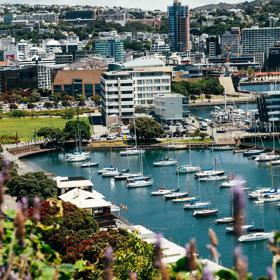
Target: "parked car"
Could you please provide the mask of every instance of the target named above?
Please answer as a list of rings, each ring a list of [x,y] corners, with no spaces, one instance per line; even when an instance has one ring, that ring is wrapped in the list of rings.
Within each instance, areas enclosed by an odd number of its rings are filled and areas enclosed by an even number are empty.
[[[116,138],[116,136],[114,135],[108,135],[106,139],[109,140],[115,140]]]

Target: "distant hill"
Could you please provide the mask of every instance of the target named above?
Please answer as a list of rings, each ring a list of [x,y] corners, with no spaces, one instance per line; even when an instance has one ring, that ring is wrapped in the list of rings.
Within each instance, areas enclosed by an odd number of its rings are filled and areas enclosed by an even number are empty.
[[[260,5],[265,1],[261,0],[256,0],[252,1],[247,1],[234,4],[223,3],[223,2],[216,4],[211,4],[198,7],[193,10],[195,11],[203,11],[215,9],[220,10],[239,9],[245,9],[249,6],[258,6]]]

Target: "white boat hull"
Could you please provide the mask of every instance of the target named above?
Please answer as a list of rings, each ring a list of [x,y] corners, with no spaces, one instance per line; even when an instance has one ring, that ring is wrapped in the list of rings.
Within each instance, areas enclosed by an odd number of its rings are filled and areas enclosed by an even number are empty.
[[[244,235],[240,237],[239,237],[238,241],[241,242],[250,242],[261,241],[266,240],[272,237],[273,237],[274,234],[272,233],[251,233],[253,234]]]
[[[145,151],[143,150],[134,149],[134,150],[132,149],[130,150],[122,151],[120,152],[120,156],[135,156],[140,155],[145,153]]]
[[[222,181],[227,179],[229,177],[225,176],[211,176],[207,177],[203,177],[198,179],[202,182],[217,181]]]
[[[129,188],[137,188],[148,187],[153,185],[153,181],[151,180],[147,181],[139,181],[128,183],[127,186]]]
[[[185,166],[179,166],[181,167],[177,168],[176,173],[179,174],[193,173],[201,171],[201,168],[199,167],[187,165]]]
[[[188,210],[203,209],[207,207],[212,203],[208,202],[196,202],[194,203],[189,203],[184,205],[184,209]]]
[[[163,161],[155,162],[154,161],[153,166],[158,167],[173,166],[177,164],[178,162],[174,160],[169,160],[171,161]]]
[[[217,176],[224,175],[225,171],[221,170],[208,170],[206,171],[202,171],[195,174],[195,177],[198,178],[208,177],[213,176]]]

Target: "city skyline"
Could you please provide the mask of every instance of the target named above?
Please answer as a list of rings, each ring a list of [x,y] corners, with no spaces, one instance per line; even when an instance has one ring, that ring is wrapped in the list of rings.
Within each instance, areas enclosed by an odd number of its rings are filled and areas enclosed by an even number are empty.
[[[152,1],[146,0],[142,0],[141,2],[137,2],[130,0],[89,0],[82,0],[78,3],[81,5],[115,6],[121,6],[131,8],[140,8],[148,10],[159,9],[165,11],[167,6],[172,4],[173,0],[156,0]],[[74,0],[50,0],[52,1],[44,0],[40,1],[36,0],[12,0],[10,1],[0,1],[1,4],[7,3],[16,4],[14,3],[21,4],[41,4],[70,5],[77,5],[77,2]],[[181,0],[183,5],[188,5],[192,8],[197,7],[208,4],[217,4],[221,2],[226,3],[240,3],[246,1],[238,0],[222,0],[224,1],[218,0]]]

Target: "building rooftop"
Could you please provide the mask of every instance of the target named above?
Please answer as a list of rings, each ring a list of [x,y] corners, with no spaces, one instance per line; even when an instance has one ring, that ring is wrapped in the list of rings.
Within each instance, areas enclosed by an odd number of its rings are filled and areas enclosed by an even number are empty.
[[[101,79],[101,74],[106,70],[104,69],[89,69],[91,70],[85,69],[70,69],[68,70],[65,69],[58,71],[53,83],[55,85],[68,84],[72,84],[74,78],[75,79],[82,79],[85,84],[99,84]]]
[[[135,59],[131,61],[124,63],[123,66],[124,69],[133,68],[150,67],[154,67],[165,66],[165,64],[161,59],[154,57],[141,57],[136,59]]]

